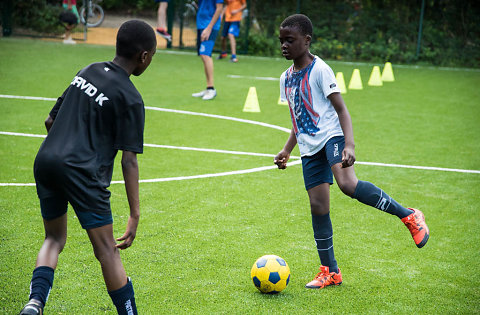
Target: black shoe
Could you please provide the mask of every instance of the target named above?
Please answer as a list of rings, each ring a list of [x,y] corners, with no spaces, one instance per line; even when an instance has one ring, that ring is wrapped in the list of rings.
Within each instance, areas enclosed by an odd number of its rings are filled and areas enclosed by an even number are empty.
[[[19,314],[20,315],[42,315],[43,313],[43,307],[42,303],[34,299],[33,299],[29,301],[21,311]]]

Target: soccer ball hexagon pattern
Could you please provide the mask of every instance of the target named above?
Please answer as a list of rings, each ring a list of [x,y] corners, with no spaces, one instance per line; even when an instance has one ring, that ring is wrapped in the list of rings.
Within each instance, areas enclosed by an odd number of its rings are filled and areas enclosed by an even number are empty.
[[[256,260],[251,269],[251,278],[256,288],[263,293],[277,293],[283,290],[288,285],[290,278],[290,270],[288,265],[284,259],[275,255],[264,255]]]

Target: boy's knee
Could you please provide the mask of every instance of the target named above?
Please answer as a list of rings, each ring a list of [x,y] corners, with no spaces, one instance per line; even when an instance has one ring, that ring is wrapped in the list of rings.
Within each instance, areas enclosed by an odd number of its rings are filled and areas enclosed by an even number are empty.
[[[65,236],[61,235],[47,234],[45,238],[45,241],[48,242],[58,248],[59,252],[63,251],[64,246],[65,248],[66,240],[66,234]]]
[[[319,199],[312,198],[311,200],[310,198],[310,203],[311,213],[314,215],[324,215],[328,213],[329,211],[329,203]]]
[[[337,181],[337,183],[340,189],[344,194],[348,196],[353,197],[357,183],[354,181],[350,181],[347,180],[343,181]]]
[[[211,56],[206,55],[202,54],[201,53],[200,57],[204,63],[208,63],[212,60]]]
[[[112,261],[114,259],[118,256],[119,256],[119,250],[115,247],[111,247],[105,248],[107,247],[103,247],[99,248],[94,248],[94,254],[96,258],[100,263]]]

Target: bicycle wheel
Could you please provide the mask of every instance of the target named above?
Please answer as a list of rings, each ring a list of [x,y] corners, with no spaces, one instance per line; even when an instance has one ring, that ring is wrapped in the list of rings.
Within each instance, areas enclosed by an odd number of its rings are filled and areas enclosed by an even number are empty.
[[[92,4],[91,9],[92,10],[88,10],[87,11],[85,5],[81,7],[80,12],[81,21],[84,25],[85,23],[85,17],[87,12],[88,11],[87,24],[88,27],[96,27],[100,25],[103,21],[105,16],[104,17],[104,12],[102,7],[96,4]]]

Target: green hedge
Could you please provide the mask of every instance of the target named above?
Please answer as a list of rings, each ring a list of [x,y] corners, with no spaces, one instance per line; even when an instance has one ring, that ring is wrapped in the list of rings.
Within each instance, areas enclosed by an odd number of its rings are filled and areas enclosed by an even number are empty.
[[[416,55],[418,32],[422,0],[399,1],[395,0],[347,0],[343,1],[271,0],[267,6],[261,0],[250,0],[252,15],[259,27],[253,28],[249,35],[249,43],[254,43],[254,47],[248,53],[259,53],[265,55],[279,55],[279,43],[264,38],[278,38],[278,26],[285,17],[298,11],[309,16],[314,26],[314,37],[311,48],[312,52],[328,59],[359,61],[409,63],[425,63],[444,66],[457,66],[480,67],[480,25],[478,21],[480,14],[480,1],[452,0],[425,0],[425,6],[420,54]],[[262,43],[262,47],[258,48],[256,43]]]
[[[242,33],[239,39],[239,51],[245,51],[248,46],[248,54],[266,56],[280,56],[278,37],[278,26],[285,17],[298,11],[308,15],[314,24],[314,34],[311,51],[326,59],[357,61],[408,63],[425,63],[443,66],[457,66],[480,67],[480,25],[478,21],[480,14],[480,1],[454,0],[425,0],[425,10],[420,55],[416,54],[420,13],[422,0],[408,0],[404,1],[390,0],[269,0],[267,6],[264,0],[249,0],[249,26],[245,20],[242,24]],[[27,0],[14,2],[13,22],[15,26],[26,27],[39,32],[59,31],[58,16],[61,10],[61,0]],[[105,10],[134,13],[145,12],[155,14],[156,3],[152,0],[104,0],[100,3]],[[171,0],[172,7],[176,4],[179,10],[185,0]]]
[[[62,11],[61,1],[55,2],[36,0],[23,0],[21,1],[14,1],[13,10],[14,10],[12,19],[15,27],[20,27],[27,28],[39,33],[52,32],[54,33],[63,31],[64,29],[59,22],[59,16]]]

